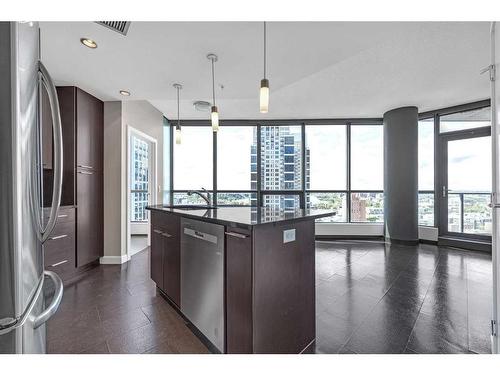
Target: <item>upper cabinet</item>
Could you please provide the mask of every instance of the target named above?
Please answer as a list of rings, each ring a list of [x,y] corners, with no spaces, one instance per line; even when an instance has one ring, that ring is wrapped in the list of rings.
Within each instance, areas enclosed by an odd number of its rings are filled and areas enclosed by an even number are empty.
[[[76,160],[77,168],[80,168],[102,172],[103,166],[103,102],[80,89],[76,88],[76,120],[77,124],[76,131],[77,132],[76,139],[77,143],[76,154]]]

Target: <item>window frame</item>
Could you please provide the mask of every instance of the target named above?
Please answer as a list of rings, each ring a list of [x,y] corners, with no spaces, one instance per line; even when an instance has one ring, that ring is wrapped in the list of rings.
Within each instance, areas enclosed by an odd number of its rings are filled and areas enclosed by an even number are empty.
[[[213,188],[209,191],[212,198],[212,203],[216,205],[218,193],[255,193],[257,198],[257,206],[261,206],[264,195],[295,195],[299,196],[300,208],[305,207],[307,193],[344,193],[346,197],[346,222],[331,222],[334,224],[351,223],[351,193],[383,193],[383,190],[350,190],[351,143],[351,125],[372,125],[383,126],[383,118],[367,118],[363,119],[321,119],[299,120],[221,120],[221,127],[228,127],[255,126],[257,131],[256,156],[257,154],[256,189],[244,190],[217,190],[217,133],[213,133]],[[331,126],[340,125],[346,127],[346,190],[316,190],[307,188],[306,173],[306,129],[307,125],[318,125]],[[301,189],[271,190],[264,190],[261,186],[262,158],[262,148],[261,141],[262,129],[266,126],[301,126],[301,151],[302,155],[301,162]],[[170,201],[173,202],[174,193],[186,193],[187,190],[173,190],[174,162],[174,125],[169,123],[170,129]],[[182,120],[180,126],[211,126],[209,120]],[[353,222],[357,224],[380,224],[383,222]]]

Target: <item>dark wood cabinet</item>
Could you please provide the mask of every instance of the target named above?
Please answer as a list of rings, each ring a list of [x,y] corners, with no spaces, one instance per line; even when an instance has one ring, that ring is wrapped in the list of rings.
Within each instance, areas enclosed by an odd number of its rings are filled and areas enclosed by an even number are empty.
[[[174,215],[160,214],[153,212],[151,214],[151,253],[150,257],[151,267],[151,278],[164,293],[178,306],[180,306],[180,218]]]
[[[252,318],[252,231],[236,228],[226,228],[225,250],[226,254],[226,344],[226,353],[236,354],[253,353],[253,344],[252,337],[253,333]]]
[[[161,229],[155,226],[152,226],[151,236],[150,259],[150,266],[151,278],[161,290],[164,290],[163,277],[163,259],[164,251],[163,238]]]
[[[102,254],[102,240],[100,223],[101,211],[100,193],[101,189],[101,179],[97,172],[82,170],[77,170],[77,243],[76,250],[77,256],[76,258],[78,267],[85,265],[99,258]]]
[[[44,244],[44,263],[45,269],[53,271],[57,273],[65,280],[74,274],[76,270],[75,263],[75,207],[61,207],[58,216],[56,225],[50,236]],[[44,213],[45,219],[48,219],[49,211],[47,208]]]
[[[74,207],[73,215],[74,221],[73,254],[70,260],[73,268],[80,268],[98,260],[103,254],[103,133],[104,111],[103,102],[75,86],[65,86],[57,88],[62,126],[63,146],[63,177],[61,205]],[[42,96],[42,149],[44,168],[44,179],[43,194],[45,207],[51,207],[52,183],[53,179],[52,166],[53,155],[52,144],[52,121],[50,115],[50,108],[47,97]]]
[[[103,103],[96,98],[80,89],[76,88],[76,160],[77,168],[83,168],[102,172],[103,136]]]

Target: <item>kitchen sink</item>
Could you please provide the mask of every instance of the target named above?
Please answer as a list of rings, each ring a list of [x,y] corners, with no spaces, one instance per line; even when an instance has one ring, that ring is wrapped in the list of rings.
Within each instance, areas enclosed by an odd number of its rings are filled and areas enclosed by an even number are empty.
[[[198,205],[166,205],[162,207],[168,208],[184,210],[200,210],[217,209],[217,207],[216,206]]]

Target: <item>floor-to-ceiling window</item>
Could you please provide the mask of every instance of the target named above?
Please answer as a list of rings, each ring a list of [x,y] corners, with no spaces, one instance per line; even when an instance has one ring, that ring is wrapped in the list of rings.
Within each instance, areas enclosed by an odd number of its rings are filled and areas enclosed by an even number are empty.
[[[434,133],[434,117],[422,119],[418,122],[418,188],[419,192],[418,199],[418,224],[422,226],[435,226],[434,214],[435,210],[434,187],[434,150],[435,146]]]
[[[350,222],[382,222],[384,213],[383,202],[383,127],[378,125],[352,125],[350,133],[350,157],[351,161],[350,176],[350,214]]]
[[[306,147],[309,157],[306,165],[309,172],[309,176],[306,187],[307,191],[306,201],[308,206],[315,209],[328,209],[336,211],[336,215],[322,219],[319,221],[330,222],[347,222],[348,218],[347,199],[348,195],[347,182],[347,161],[348,157],[347,152],[347,125],[344,124],[340,125],[306,125],[305,129]]]
[[[440,159],[441,166],[440,173],[441,194],[440,227],[441,234],[458,237],[477,238],[488,238],[491,234],[492,221],[490,204],[491,196],[491,150],[490,107],[485,107],[476,109],[447,114],[439,117]]]
[[[218,205],[248,205],[293,210],[302,207],[334,210],[336,215],[321,220],[328,222],[383,222],[383,129],[380,122],[352,124],[348,121],[340,122],[331,123],[306,123],[298,121],[254,123],[233,121],[226,127],[222,121],[220,129],[214,137],[210,126],[199,126],[191,125],[182,127],[182,144],[173,146],[173,204],[203,204],[199,196],[186,194],[190,190],[198,190],[202,187],[215,193],[215,200]]]
[[[180,144],[174,143],[173,148],[173,204],[203,204],[205,203],[199,196],[186,194],[190,190],[199,190],[203,188],[212,194],[213,184],[213,133],[211,127],[205,126],[184,126],[182,129],[182,140]]]
[[[255,126],[227,126],[220,130],[217,135],[217,205],[256,205],[257,185],[257,167],[256,152],[257,138]]]

